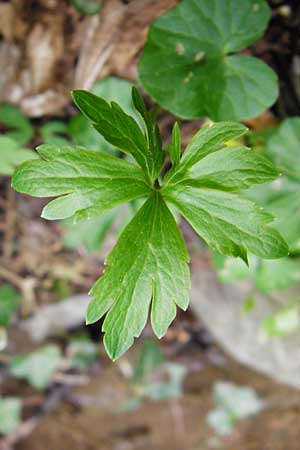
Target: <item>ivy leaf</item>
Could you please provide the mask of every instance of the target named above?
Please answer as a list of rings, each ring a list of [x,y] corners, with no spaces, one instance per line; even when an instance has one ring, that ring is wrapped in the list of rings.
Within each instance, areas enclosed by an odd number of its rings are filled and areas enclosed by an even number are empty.
[[[270,17],[270,10],[265,0],[240,0],[237,8],[235,0],[213,0],[209,2],[194,0],[183,0],[179,5],[165,13],[151,26],[145,48],[139,64],[139,77],[146,91],[160,104],[178,116],[186,119],[202,117],[209,117],[214,120],[239,120],[257,116],[274,103],[278,95],[277,79],[275,73],[263,62],[253,57],[232,55],[248,46],[262,36]]]
[[[149,174],[151,173],[148,157],[148,148],[146,139],[136,121],[130,116],[124,112],[118,104],[114,102],[108,103],[104,99],[86,91],[78,90],[72,93],[74,101],[83,114],[91,121],[95,129],[110,143],[123,151],[133,156],[140,166]]]
[[[159,193],[154,193],[145,203],[122,233],[115,247],[106,260],[107,269],[91,290],[91,295],[95,298],[88,307],[87,318],[87,323],[94,323],[107,313],[102,329],[105,333],[104,341],[107,352],[114,361],[132,345],[134,338],[139,336],[146,323],[151,300],[152,298],[151,315],[151,324],[156,335],[160,338],[166,333],[168,327],[176,315],[176,305],[185,310],[188,305],[189,276],[188,261],[188,255],[184,242],[173,217]]]
[[[64,147],[60,148],[44,145],[37,148],[42,160],[25,163],[15,172],[12,182],[13,187],[18,191],[40,197],[61,196],[51,202],[43,209],[42,217],[50,220],[61,219],[74,216],[75,221],[81,219],[98,215],[124,202],[140,197],[149,193],[149,188],[146,182],[142,171],[135,165],[127,161],[93,151],[83,149],[79,147]]]
[[[39,156],[33,151],[28,149],[20,148],[20,145],[12,139],[6,136],[0,136],[0,174],[7,176],[12,175],[16,167],[25,161],[35,159]]]
[[[164,197],[174,204],[195,230],[207,243],[211,248],[225,255],[240,257],[247,263],[247,251],[262,258],[269,259],[276,259],[287,255],[288,248],[284,240],[276,230],[267,225],[274,219],[271,215],[267,213],[250,201],[235,194],[218,190],[190,187],[183,184],[164,189]]]
[[[15,106],[7,103],[2,103],[0,106],[0,124],[8,129],[5,134],[8,137],[19,144],[21,146],[28,144],[32,138],[34,133],[34,130],[30,122],[26,116]]]

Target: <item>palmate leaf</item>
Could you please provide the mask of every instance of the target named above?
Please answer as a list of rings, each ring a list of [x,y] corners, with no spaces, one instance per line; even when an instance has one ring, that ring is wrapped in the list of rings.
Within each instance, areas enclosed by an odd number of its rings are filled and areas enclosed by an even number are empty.
[[[121,159],[77,147],[64,147],[60,148],[44,145],[37,148],[42,160],[23,164],[14,175],[12,182],[13,187],[20,192],[40,197],[46,197],[61,196],[48,204],[43,210],[42,217],[50,220],[61,219],[74,216],[74,221],[85,218],[89,218],[99,214],[120,204],[148,194],[150,189],[145,180],[142,170],[131,163]]]
[[[168,205],[173,204],[211,247],[226,255],[237,256],[247,262],[248,252],[264,258],[279,258],[288,254],[287,245],[278,232],[268,226],[273,217],[251,202],[239,196],[239,191],[250,186],[275,179],[278,173],[270,161],[250,149],[243,147],[227,147],[226,142],[242,135],[247,130],[243,125],[227,122],[218,123],[203,128],[195,135],[181,157],[181,140],[178,126],[174,127],[171,143],[166,150],[170,153],[172,166],[166,174],[161,170],[165,155],[158,128],[153,119],[154,114],[148,112],[139,93],[133,89],[133,102],[144,123],[144,132],[135,120],[117,106],[86,92],[75,91],[76,103],[108,141],[136,159],[137,164],[79,147],[70,147],[41,146],[38,150],[42,160],[26,162],[13,175],[13,185],[16,190],[36,196],[59,196],[44,208],[42,216],[49,219],[72,217],[76,220],[96,216],[124,202],[139,198],[142,205],[120,236],[116,245],[106,259],[107,269],[91,290],[92,299],[87,312],[87,323],[93,323],[106,315],[103,324],[105,348],[112,359],[118,358],[132,345],[134,338],[139,336],[147,321],[150,309],[151,325],[157,337],[162,337],[175,316],[177,307],[187,309],[190,280],[188,264],[189,259],[185,244]]]
[[[146,91],[160,104],[178,116],[184,118],[208,117],[214,120],[239,120],[257,116],[273,103],[277,99],[278,91],[276,75],[265,63],[253,57],[234,55],[233,53],[240,51],[262,36],[270,17],[270,10],[265,0],[238,0],[238,6],[236,0],[183,0],[178,5],[161,16],[150,28],[146,45],[139,64],[139,78]]]
[[[103,330],[106,334],[104,340],[107,351],[112,359],[116,359],[132,345],[134,338],[139,336],[147,321],[150,303],[152,298],[151,315],[151,321],[152,327],[157,337],[163,337],[176,314],[176,305],[183,309],[187,308],[189,300],[188,292],[189,284],[188,254],[184,242],[173,217],[159,193],[154,193],[141,208],[122,234],[106,261],[107,268],[103,275],[91,290],[94,300],[90,303],[87,314],[87,323],[95,322],[108,312],[103,325]]]

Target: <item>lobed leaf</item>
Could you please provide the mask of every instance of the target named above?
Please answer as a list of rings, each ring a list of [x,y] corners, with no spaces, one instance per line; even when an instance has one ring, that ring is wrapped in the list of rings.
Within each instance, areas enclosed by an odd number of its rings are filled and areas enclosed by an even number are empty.
[[[118,104],[114,102],[108,103],[104,99],[86,91],[81,90],[77,90],[72,93],[74,101],[83,114],[91,121],[95,129],[110,143],[123,151],[133,156],[140,166],[150,175],[151,170],[150,167],[147,142],[143,133],[133,117],[125,113]]]
[[[211,248],[225,255],[240,257],[247,262],[247,251],[264,259],[273,259],[280,258],[289,254],[287,245],[279,233],[267,225],[274,218],[250,201],[231,193],[212,189],[195,188],[183,185],[168,187],[163,192],[165,198],[174,204],[195,230],[207,243]]]
[[[227,191],[236,191],[246,189],[254,184],[260,184],[268,182],[278,178],[279,174],[274,165],[267,159],[255,151],[245,147],[228,147],[208,155],[199,163],[193,166],[189,173],[193,180],[193,186],[201,187],[205,187]]]
[[[42,217],[52,220],[75,216],[75,220],[85,217],[90,217],[97,215],[122,203],[149,194],[149,189],[141,169],[128,161],[77,147],[65,147],[59,148],[45,145],[37,148],[42,160],[25,163],[15,172],[12,182],[14,189],[20,192],[39,197],[46,197],[61,196],[48,204],[43,210]]]
[[[183,178],[193,166],[199,162],[209,154],[217,151],[225,147],[225,143],[231,140],[239,137],[245,133],[247,129],[244,125],[231,122],[221,122],[202,127],[193,137],[184,152],[179,164],[171,170],[168,173],[165,178],[165,182],[169,182],[176,183],[176,181],[182,181]]]
[[[135,109],[132,100],[132,95],[131,95],[133,84],[125,79],[109,76],[94,83],[91,88],[91,92],[96,95],[101,97],[109,103],[113,101],[119,104],[124,111],[126,113],[138,121],[139,115]],[[89,119],[81,113],[79,113],[72,117],[68,125],[68,131],[72,137],[75,144],[115,156],[119,153],[115,146],[106,141],[104,137],[95,129]]]
[[[102,276],[91,290],[91,294],[94,298],[89,306],[87,314],[87,323],[94,323],[107,313],[103,326],[105,334],[104,342],[108,353],[113,360],[117,359],[123,353],[132,345],[134,338],[139,336],[147,321],[150,303],[152,298],[151,315],[151,324],[156,335],[161,338],[166,332],[168,327],[176,315],[176,305],[183,309],[187,308],[189,299],[188,295],[189,283],[188,255],[185,244],[172,215],[159,193],[153,193],[123,232],[114,248],[106,260],[107,268]]]

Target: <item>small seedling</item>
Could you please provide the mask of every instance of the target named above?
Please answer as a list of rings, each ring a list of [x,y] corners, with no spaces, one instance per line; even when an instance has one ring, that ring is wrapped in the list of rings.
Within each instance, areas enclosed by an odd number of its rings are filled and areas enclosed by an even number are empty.
[[[61,147],[42,145],[37,150],[42,160],[28,161],[18,168],[13,177],[12,184],[17,191],[39,197],[57,197],[43,209],[42,217],[51,220],[73,217],[75,222],[97,216],[125,202],[142,198],[143,204],[121,234],[114,248],[105,261],[107,267],[90,292],[93,298],[87,310],[87,323],[94,323],[106,314],[103,326],[105,347],[110,357],[114,360],[121,356],[141,333],[148,319],[149,309],[153,331],[158,338],[162,337],[175,317],[177,306],[185,311],[189,302],[190,277],[188,264],[189,258],[185,243],[169,206],[174,205],[211,248],[223,254],[242,258],[247,264],[249,252],[262,258],[275,259],[288,255],[288,247],[279,233],[269,226],[272,216],[248,200],[239,195],[240,191],[253,185],[271,181],[278,177],[278,173],[272,162],[247,147],[226,147],[226,142],[237,138],[247,131],[246,127],[237,123],[223,122],[204,127],[194,136],[181,156],[180,137],[178,127],[174,128],[172,143],[164,150],[159,129],[138,91],[133,87],[133,103],[143,122],[143,128],[115,102],[109,103],[91,93],[79,90],[73,92],[74,101],[93,126],[111,144],[132,157],[132,162],[79,147]],[[165,164],[167,152],[171,155],[172,167]]]

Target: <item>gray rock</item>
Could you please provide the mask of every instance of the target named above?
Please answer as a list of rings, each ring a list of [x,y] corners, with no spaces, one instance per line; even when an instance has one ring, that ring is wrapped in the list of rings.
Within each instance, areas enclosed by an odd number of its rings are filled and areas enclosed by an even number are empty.
[[[84,324],[86,311],[89,300],[90,302],[90,298],[86,293],[81,295],[75,295],[59,302],[43,306],[38,311],[33,317],[24,321],[22,326],[30,336],[33,341],[39,342],[50,336],[56,335],[66,330],[74,328]]]
[[[215,272],[209,267],[209,263],[205,262],[193,269],[192,280],[191,305],[193,310],[224,349],[240,362],[279,381],[295,387],[300,388],[300,330],[285,338],[267,338],[262,331],[261,324],[262,320],[278,311],[278,303],[272,301],[263,295],[257,296],[255,308],[248,314],[243,314],[242,309],[245,299],[250,292],[252,287],[249,283],[242,282],[233,284],[219,284]],[[283,296],[287,293],[280,293],[281,298],[284,302]],[[297,291],[293,293],[295,299],[295,293],[299,294],[299,286]]]

